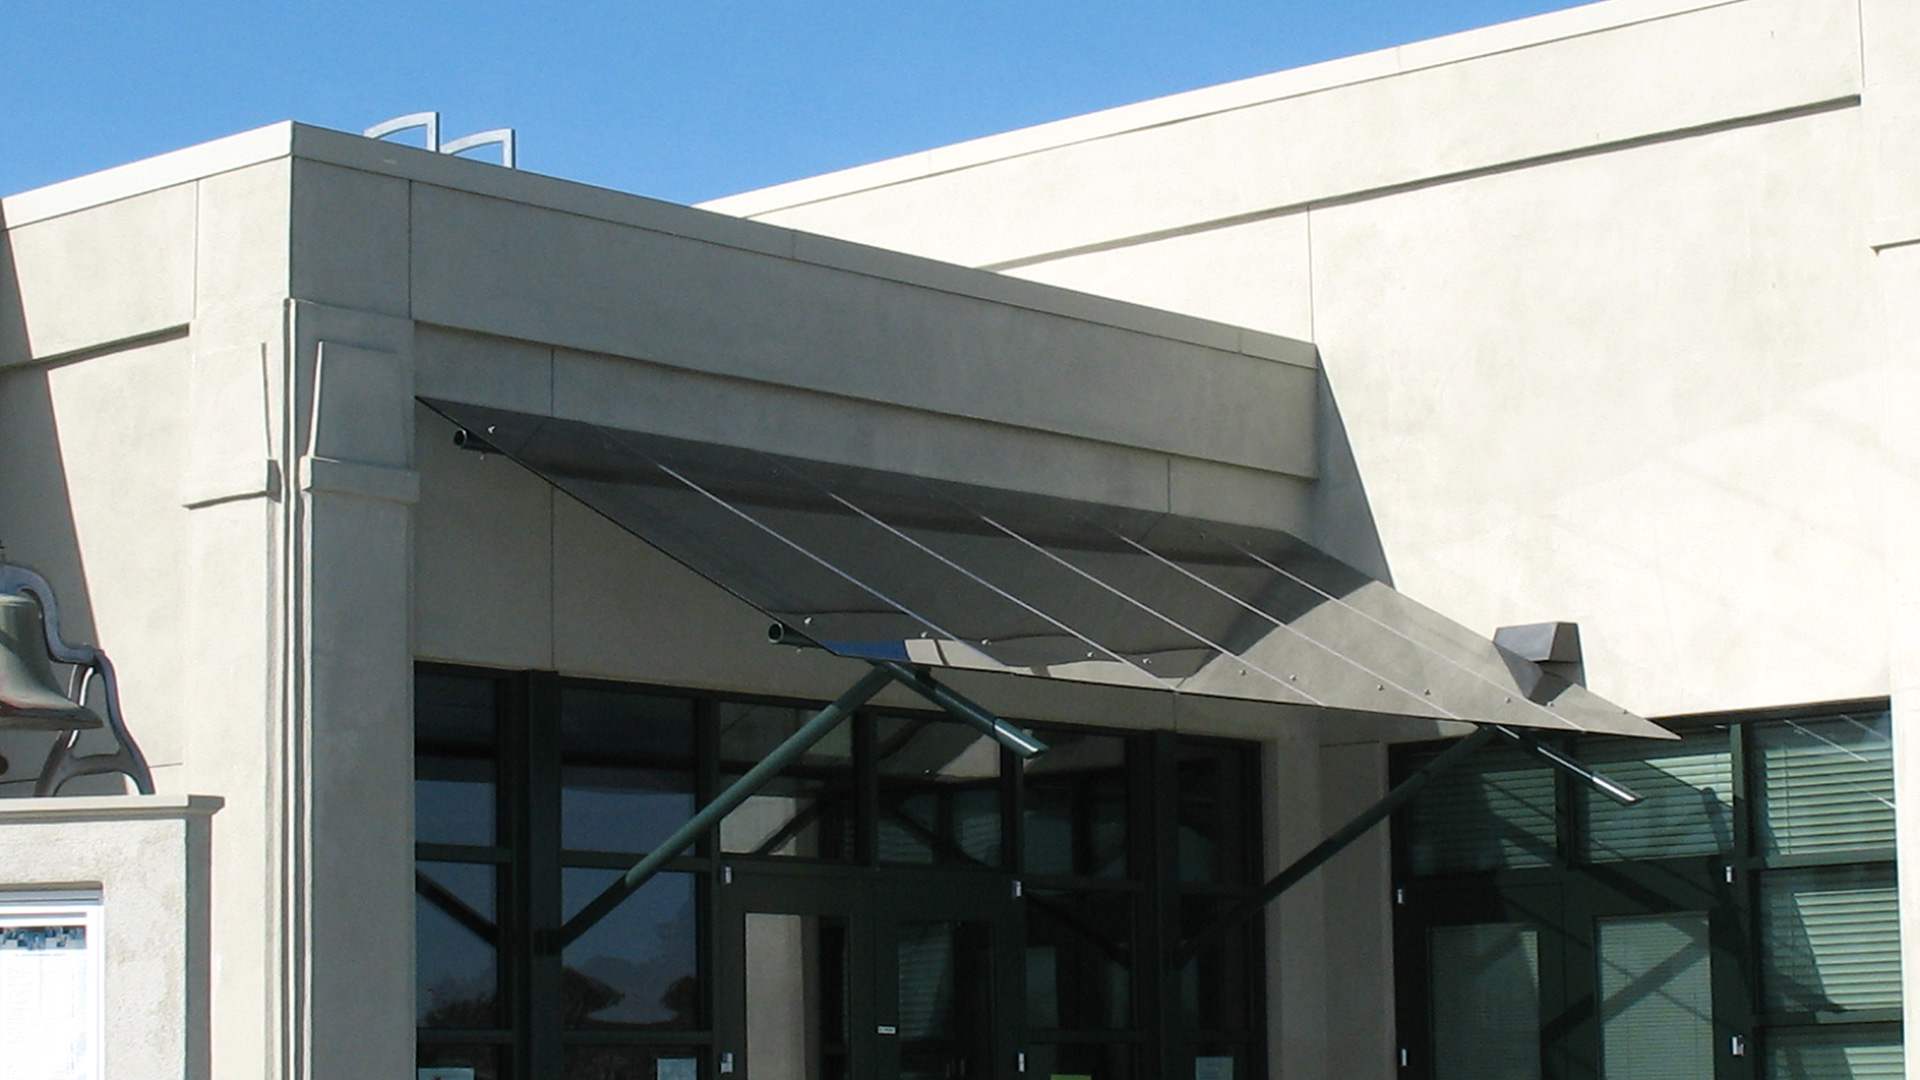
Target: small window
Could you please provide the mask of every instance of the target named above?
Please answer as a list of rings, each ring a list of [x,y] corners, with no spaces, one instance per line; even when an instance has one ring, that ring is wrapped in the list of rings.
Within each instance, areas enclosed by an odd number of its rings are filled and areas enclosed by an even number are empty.
[[[1625,807],[1590,787],[1580,786],[1587,815],[1584,854],[1591,861],[1637,860],[1732,852],[1734,844],[1731,746],[1726,728],[1690,734],[1678,742],[1655,746],[1633,745],[1619,739],[1582,745],[1581,758],[1601,772],[1643,796],[1643,802]]]
[[[1894,841],[1894,802],[1890,714],[1882,711],[1826,718],[1770,722],[1754,727],[1760,784],[1758,796],[1760,845],[1763,854],[1794,854],[1893,847]]]
[[[1478,751],[1473,758],[1439,777],[1414,800],[1403,820],[1407,833],[1407,849],[1413,874],[1420,875],[1551,865],[1556,851],[1556,785],[1554,769],[1517,750],[1489,748]]]

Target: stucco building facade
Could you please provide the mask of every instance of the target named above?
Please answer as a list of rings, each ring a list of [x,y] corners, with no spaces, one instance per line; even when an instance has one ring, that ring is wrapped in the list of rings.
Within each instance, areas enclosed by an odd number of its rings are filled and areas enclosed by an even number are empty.
[[[1547,989],[1583,962],[1551,950],[1573,916],[1513,915],[1524,890],[1563,899],[1606,875],[1673,873],[1680,889],[1593,918],[1713,935],[1658,954],[1713,991],[1695,1038],[1717,1077],[1898,1075],[1919,890],[1893,885],[1911,862],[1910,713],[1920,675],[1920,15],[1894,0],[1619,0],[1110,111],[686,208],[298,124],[282,124],[4,199],[0,248],[0,542],[59,592],[67,635],[108,652],[156,795],[92,777],[32,799],[33,769],[53,735],[0,730],[0,889],[93,897],[106,913],[102,1076],[1464,1076],[1459,1032],[1540,1051],[1483,1075],[1630,1075],[1603,1023],[1546,1036]],[[823,650],[769,644],[768,614],[798,613],[596,487],[637,462],[704,466],[722,458],[856,501],[932,483],[983,521],[1162,520],[1250,538],[1294,538],[1375,580],[1328,598],[1365,632],[1274,615],[1333,659],[1271,671],[1279,690],[1207,688],[982,654],[910,661],[1057,747],[1050,767],[983,743],[906,774],[888,763],[925,730],[960,731],[899,685],[624,908],[632,941],[554,942],[594,894],[877,656],[821,634]],[[1638,781],[1658,807],[1677,776],[1706,795],[1706,817],[1658,817],[1679,840],[1595,854],[1607,816],[1547,770],[1545,852],[1448,863],[1449,837],[1526,830],[1494,792],[1508,772],[1463,773],[1455,818],[1415,803],[1394,829],[1369,832],[1197,966],[1158,963],[1425,762],[1424,750],[1496,716],[1449,695],[1439,668],[1510,677],[1524,700],[1555,663],[1578,663],[1566,706],[1675,721],[1690,763]],[[1519,1033],[1442,1009],[1456,927],[1522,927],[1486,958],[1526,956],[1540,1021]],[[1027,611],[1069,623],[1029,573],[1004,579],[863,502],[846,528],[876,526]],[[1816,836],[1787,828],[1803,750],[1861,764]],[[1557,620],[1580,625],[1578,655],[1494,653],[1496,630]],[[1796,910],[1819,1008],[1780,998],[1786,949],[1771,934]],[[675,475],[780,533],[757,508],[796,498]],[[1208,639],[1181,609],[1141,606],[1214,651],[1271,667],[1273,655]],[[1613,737],[1565,743],[1586,759],[1645,774]],[[1853,896],[1865,914],[1829,933],[1809,898]],[[936,1033],[932,1015],[991,1037],[977,1047]],[[1317,698],[1282,693],[1291,673],[1334,686]],[[535,453],[541,430],[599,448]],[[120,926],[173,927],[132,952]]]

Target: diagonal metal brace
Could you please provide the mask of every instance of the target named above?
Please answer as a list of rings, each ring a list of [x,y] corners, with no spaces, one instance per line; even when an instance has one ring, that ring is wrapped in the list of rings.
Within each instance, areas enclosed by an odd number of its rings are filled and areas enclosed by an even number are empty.
[[[671,860],[678,857],[704,833],[740,805],[894,679],[891,673],[876,666],[851,688],[819,712],[694,815],[689,820],[572,917],[552,935],[551,950],[556,953],[572,943],[653,877]]]
[[[1629,788],[1537,742],[1529,736],[1498,724],[1481,726],[1402,781],[1378,802],[1269,880],[1257,893],[1234,906],[1224,916],[1183,944],[1168,952],[1168,968],[1177,970],[1306,877],[1404,805],[1446,771],[1495,738],[1505,739],[1553,766],[1572,774],[1622,805],[1634,805],[1643,799]]]
[[[1404,805],[1438,777],[1498,736],[1492,727],[1480,727],[1410,775],[1374,805],[1269,880],[1257,893],[1240,902],[1207,928],[1168,954],[1168,968],[1177,970],[1251,917]]]
[[[989,735],[1023,757],[1030,758],[1045,750],[1044,744],[910,667],[891,661],[871,661],[873,668],[860,681],[809,720],[717,796],[546,939],[547,951],[559,952],[583,935],[672,861],[692,846],[699,838],[890,683],[897,682]]]

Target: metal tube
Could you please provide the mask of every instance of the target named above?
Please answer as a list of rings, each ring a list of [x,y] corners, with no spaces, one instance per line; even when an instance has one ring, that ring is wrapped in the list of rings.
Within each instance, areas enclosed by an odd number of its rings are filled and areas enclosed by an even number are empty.
[[[906,665],[896,661],[871,661],[877,669],[885,671],[897,682],[939,706],[953,716],[978,729],[1024,759],[1031,759],[1046,751],[1047,746],[1016,726],[1005,721],[954,691]]]
[[[712,827],[894,679],[893,673],[878,665],[839,698],[820,711],[711,801],[675,832],[556,931],[552,938],[551,950],[557,952],[581,936]]]
[[[1494,725],[1494,730],[1504,737],[1518,744],[1522,749],[1556,767],[1577,776],[1596,790],[1622,805],[1631,806],[1643,801],[1644,797],[1626,786],[1538,742],[1529,736],[1500,725]]]
[[[1495,737],[1496,730],[1483,725],[1406,778],[1383,798],[1267,882],[1258,893],[1244,901],[1171,954],[1169,967],[1176,970],[1192,959],[1202,950],[1248,919],[1389,816],[1442,774]]]

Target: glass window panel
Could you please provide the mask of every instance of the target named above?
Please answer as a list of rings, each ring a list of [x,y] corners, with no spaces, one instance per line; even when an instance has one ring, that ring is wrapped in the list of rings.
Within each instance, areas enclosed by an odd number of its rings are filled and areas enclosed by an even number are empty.
[[[1753,726],[1759,780],[1757,798],[1760,848],[1766,854],[1793,854],[1869,848],[1891,848],[1894,843],[1894,800],[1889,713],[1879,712],[1819,719],[1770,722]]]
[[[1239,1031],[1251,1026],[1255,950],[1250,939],[1249,922],[1242,922],[1216,943],[1204,949],[1177,974],[1183,1021],[1196,1028],[1213,1031]],[[1181,933],[1188,940],[1216,923],[1220,916],[1237,901],[1232,898],[1187,895],[1180,900]]]
[[[697,1047],[679,1046],[616,1046],[575,1044],[565,1047],[563,1080],[702,1080],[702,1053]]]
[[[998,866],[1003,862],[1001,835],[1001,755],[999,745],[966,725],[935,718],[882,717],[876,720],[876,758],[879,777],[879,840],[881,861],[909,863],[945,863]]]
[[[1125,1043],[1085,1043],[1081,1044],[1039,1044],[1028,1047],[1026,1077],[1044,1080],[1132,1080],[1134,1047]]]
[[[1407,833],[1407,848],[1413,873],[1418,875],[1551,865],[1556,852],[1555,770],[1521,751],[1501,748],[1482,748],[1468,761],[1441,775],[1414,799],[1400,820]]]
[[[1841,867],[1770,871],[1762,875],[1760,923],[1765,1005],[1770,1012],[1793,1014],[1841,1014],[1861,1010],[1898,1009],[1901,1003],[1898,908],[1892,867]]]
[[[1178,827],[1179,877],[1185,882],[1242,883],[1248,880],[1252,869],[1254,846],[1248,825],[1252,817],[1253,778],[1250,757],[1246,749],[1218,744],[1182,742],[1179,752],[1179,822]]]
[[[767,1080],[844,1080],[849,1071],[849,1026],[850,992],[847,923],[843,920],[789,914],[749,913],[744,918],[745,954],[751,958],[751,973],[746,982],[746,1075]]]
[[[1538,1080],[1541,1075],[1539,952],[1537,931],[1514,923],[1435,927],[1429,936],[1434,1067],[1434,1080]]]
[[[1772,1031],[1766,1036],[1764,1074],[1767,1080],[1901,1080],[1905,1077],[1903,1048],[1898,1033],[1874,1032],[1830,1028],[1820,1031]]]
[[[1024,895],[1026,914],[1027,1024],[1030,1029],[1091,1030],[1125,1030],[1131,1026],[1131,975],[1133,951],[1133,894],[1123,892],[1046,890],[1029,888]]]
[[[693,875],[682,873],[663,873],[654,878],[563,951],[563,984],[565,1027],[574,1030],[685,1030],[699,1027],[702,993],[698,977],[697,913]],[[623,872],[618,870],[567,868],[562,871],[563,904],[568,919]]]
[[[853,720],[839,724],[797,760],[721,821],[721,849],[726,852],[844,860],[855,857],[856,784],[853,763]],[[781,706],[722,702],[719,706],[722,788],[764,758],[815,714],[811,711]]]
[[[420,842],[485,846],[497,843],[497,681],[489,678],[421,673],[415,678],[415,796],[416,840]]]
[[[1128,874],[1126,741],[1121,737],[1051,729],[1043,734],[1050,748],[1046,754],[1025,763],[1024,862],[1028,873],[1096,877],[1124,877]]]
[[[990,926],[967,922],[900,923],[897,929],[897,1029],[901,1080],[945,1080],[952,1077],[993,1075],[992,1048],[995,1027],[992,1006]]]
[[[1641,803],[1626,807],[1585,785],[1579,785],[1587,815],[1585,856],[1594,861],[1659,858],[1729,852],[1733,850],[1732,763],[1728,731],[1724,729],[1687,734],[1679,743],[1649,744],[1643,741],[1613,740],[1581,744],[1580,758],[1643,796]]]
[[[424,1028],[489,1029],[505,1023],[500,1006],[496,902],[499,871],[491,865],[425,862],[416,865],[416,1024]]]
[[[1192,1062],[1192,1080],[1251,1080],[1255,1075],[1251,1070],[1252,1055],[1249,1046],[1242,1044],[1214,1044],[1195,1047]]]
[[[431,1068],[448,1069],[473,1069],[473,1080],[508,1080],[511,1071],[505,1066],[511,1059],[510,1047],[500,1045],[421,1042],[417,1047],[416,1058],[417,1067],[423,1071]]]
[[[1597,919],[1604,1071],[1604,1080],[1694,1080],[1714,1074],[1714,1043],[1708,919],[1704,913],[1678,913],[1657,916]]]
[[[694,807],[694,704],[689,699],[597,688],[569,687],[562,690],[562,844],[566,849],[639,853],[650,850],[691,817]]]

